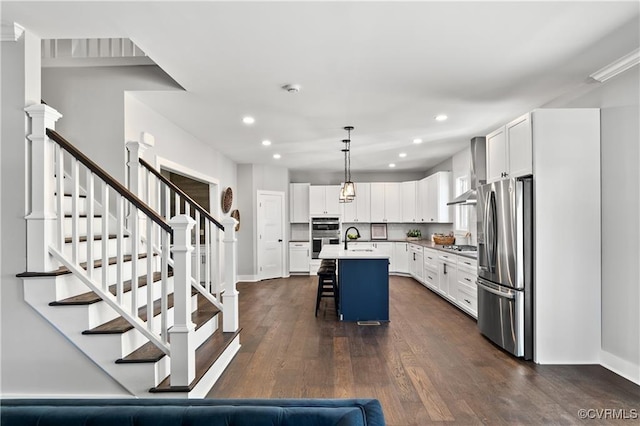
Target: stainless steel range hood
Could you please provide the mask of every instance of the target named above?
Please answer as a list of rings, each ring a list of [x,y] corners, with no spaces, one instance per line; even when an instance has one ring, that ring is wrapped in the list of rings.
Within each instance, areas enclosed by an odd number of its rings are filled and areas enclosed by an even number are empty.
[[[458,204],[467,205],[475,204],[477,201],[476,189],[480,186],[486,183],[486,137],[475,137],[471,139],[470,146],[471,153],[470,176],[470,189],[447,203],[447,205],[454,205]]]

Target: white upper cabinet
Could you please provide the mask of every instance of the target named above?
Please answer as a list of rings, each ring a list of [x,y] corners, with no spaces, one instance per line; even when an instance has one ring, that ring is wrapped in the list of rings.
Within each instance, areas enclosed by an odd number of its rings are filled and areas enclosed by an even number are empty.
[[[418,216],[417,212],[418,208],[417,197],[418,191],[417,187],[419,183],[416,181],[410,181],[406,182],[402,182],[401,187],[402,209],[402,223],[418,222]]]
[[[532,142],[531,115],[528,113],[514,120],[506,125],[487,135],[487,182],[493,182],[506,177],[517,177],[532,174]]]
[[[522,116],[506,125],[505,130],[507,142],[508,162],[509,168],[508,173],[510,177],[518,177],[532,174],[532,138],[531,115],[527,114]]]
[[[289,194],[289,211],[290,223],[309,223],[309,193],[310,183],[290,183]]]
[[[503,126],[486,136],[486,144],[487,154],[486,158],[487,174],[487,183],[493,182],[503,178],[507,168],[507,159],[506,155],[507,147],[505,129],[506,128]]]
[[[449,223],[452,221],[451,206],[446,206],[450,199],[451,172],[438,172],[418,182],[419,218],[419,222],[424,223]]]
[[[370,214],[371,208],[370,203],[371,183],[355,183],[356,195],[352,202],[346,203],[340,203],[342,211],[342,222],[348,223],[363,222],[370,222]]]
[[[371,222],[393,222],[398,223],[402,222],[402,210],[401,201],[402,183],[371,183],[371,216],[370,218]]]
[[[311,185],[309,193],[309,216],[318,215],[334,215],[338,216],[341,214],[341,210],[339,202],[340,185]]]

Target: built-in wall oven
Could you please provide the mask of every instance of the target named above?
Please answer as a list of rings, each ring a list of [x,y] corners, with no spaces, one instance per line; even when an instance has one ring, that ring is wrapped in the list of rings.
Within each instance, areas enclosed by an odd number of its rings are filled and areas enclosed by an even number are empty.
[[[312,259],[317,259],[321,250],[323,245],[328,244],[340,244],[340,232],[341,226],[339,217],[313,217],[311,220],[311,227]]]

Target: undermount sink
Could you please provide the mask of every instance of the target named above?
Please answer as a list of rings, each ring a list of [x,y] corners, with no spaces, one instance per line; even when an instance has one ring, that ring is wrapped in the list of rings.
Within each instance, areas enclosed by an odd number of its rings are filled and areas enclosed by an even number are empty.
[[[348,249],[348,251],[355,252],[373,252],[373,249],[367,249],[361,248],[363,249]]]

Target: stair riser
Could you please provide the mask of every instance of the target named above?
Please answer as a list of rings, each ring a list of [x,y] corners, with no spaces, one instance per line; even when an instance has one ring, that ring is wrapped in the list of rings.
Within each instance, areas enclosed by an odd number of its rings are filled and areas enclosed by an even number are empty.
[[[87,229],[88,217],[78,217],[78,235],[83,236],[87,235]],[[65,238],[72,236],[72,222],[73,218],[69,217],[65,217],[63,227],[64,225],[64,234]],[[93,229],[94,235],[100,235],[102,232],[102,223],[103,217],[94,217],[92,223],[93,221]],[[116,234],[116,226],[110,222],[108,227],[109,233]],[[108,218],[103,218],[106,220]]]
[[[66,195],[63,199],[63,211],[65,215],[70,215],[73,211],[72,207],[73,201],[72,197]],[[88,209],[88,199],[83,197],[78,197],[78,204],[79,214],[83,215],[87,213]],[[94,202],[94,214],[102,214],[102,206]],[[57,207],[57,200],[56,198],[55,203]]]
[[[141,307],[147,305],[147,286],[143,286],[137,288],[137,307]],[[162,284],[160,280],[152,283],[153,299],[154,301],[160,299],[162,295]],[[88,329],[91,329],[100,325],[108,321],[108,320],[103,320],[104,317],[100,316],[95,317],[91,316],[88,318],[89,324]],[[127,307],[127,312],[131,312],[130,306],[131,306],[132,293],[130,291],[123,294],[122,301],[123,306]],[[167,284],[167,294],[173,293],[174,285],[173,277],[168,277]],[[194,309],[194,305],[197,309],[197,299],[192,304],[192,312]],[[106,303],[98,302],[90,306],[97,305],[107,305]],[[109,320],[114,318],[119,315],[115,315],[114,317],[109,318]],[[108,309],[112,311],[109,307]],[[157,330],[159,333],[159,328]]]
[[[84,241],[78,243],[78,251],[79,262],[85,262],[87,258],[87,250],[88,242]],[[93,254],[93,259],[101,259],[102,255],[102,245],[103,241],[99,240],[94,240],[92,244]],[[110,257],[116,256],[117,250],[117,239],[113,238],[108,240],[107,254]],[[64,255],[69,259],[71,259],[73,247],[72,248],[72,243],[66,243],[64,246]]]

